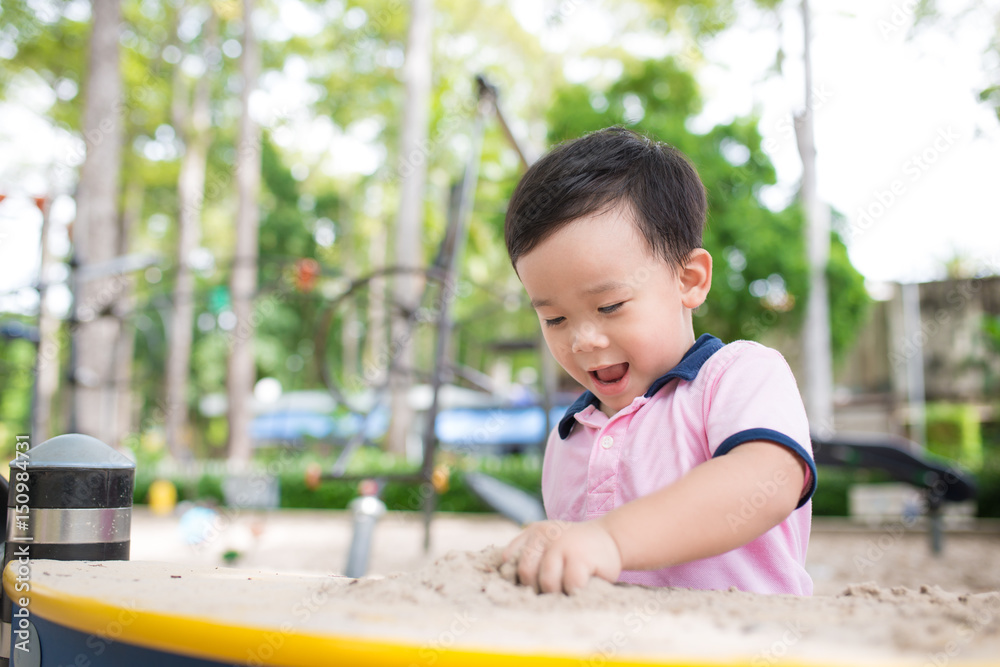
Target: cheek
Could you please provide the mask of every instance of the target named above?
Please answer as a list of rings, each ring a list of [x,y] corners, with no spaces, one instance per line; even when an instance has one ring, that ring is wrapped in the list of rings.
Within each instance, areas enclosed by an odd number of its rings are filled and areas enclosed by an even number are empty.
[[[551,328],[542,323],[542,330],[543,338],[552,354],[558,358],[566,346],[565,341],[565,336],[560,330]]]
[[[620,348],[632,351],[649,351],[654,350],[662,343],[664,336],[668,335],[660,315],[648,313],[644,316],[634,318],[629,321],[616,322],[616,327],[609,334],[612,344]]]
[[[558,364],[572,374],[572,363],[573,355],[568,337],[564,332],[559,330],[555,331],[543,331],[543,337],[550,352]]]

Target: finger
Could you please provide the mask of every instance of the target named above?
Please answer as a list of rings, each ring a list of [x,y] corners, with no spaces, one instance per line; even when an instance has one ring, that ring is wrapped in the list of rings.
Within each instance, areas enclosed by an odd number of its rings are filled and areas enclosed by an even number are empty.
[[[525,529],[512,539],[502,552],[502,558],[505,563],[517,559],[528,536],[528,531]]]
[[[563,590],[563,577],[565,564],[563,555],[559,550],[550,549],[542,558],[538,570],[538,589],[543,593],[561,593]]]
[[[587,566],[579,560],[575,560],[565,564],[562,580],[564,590],[566,594],[572,594],[577,591],[586,587],[593,573]]]
[[[537,579],[539,564],[543,556],[545,549],[545,543],[539,539],[537,535],[532,535],[526,541],[518,555],[517,566],[518,580],[521,584],[533,587],[537,590]]]
[[[519,552],[524,548],[526,543],[540,534],[543,529],[544,524],[549,522],[535,522],[527,525],[515,536],[504,550],[503,554],[504,560],[512,560],[517,558]]]

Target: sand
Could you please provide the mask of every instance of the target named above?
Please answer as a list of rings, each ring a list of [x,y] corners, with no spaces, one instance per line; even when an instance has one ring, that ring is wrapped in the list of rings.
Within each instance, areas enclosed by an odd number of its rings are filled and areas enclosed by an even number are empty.
[[[519,530],[501,518],[440,513],[434,517],[431,552],[422,551],[423,531],[419,513],[389,513],[376,527],[368,577],[356,580],[340,576],[351,534],[349,514],[333,512],[244,513],[225,517],[201,544],[189,545],[181,540],[177,517],[153,517],[139,508],[133,523],[132,559],[163,561],[136,579],[163,580],[162,567],[183,578],[171,584],[181,590],[225,586],[220,596],[197,596],[233,622],[263,623],[275,628],[293,622],[293,631],[331,632],[413,645],[415,665],[431,665],[436,651],[457,649],[573,656],[585,664],[610,664],[630,658],[643,661],[699,659],[736,660],[749,665],[770,665],[796,658],[810,664],[1000,665],[1000,525],[983,521],[947,532],[942,554],[932,554],[925,526],[888,522],[871,526],[837,519],[815,519],[806,567],[816,583],[814,597],[766,596],[726,591],[655,590],[594,581],[576,596],[542,595],[515,585],[499,565],[499,551]],[[237,569],[219,568],[222,553],[238,547]],[[225,600],[270,600],[268,607],[235,605]],[[302,606],[317,608],[300,622]],[[263,590],[247,592],[241,587],[249,585]]]
[[[140,613],[145,610],[209,617],[235,624],[278,629],[290,636],[296,633],[330,634],[409,644],[418,665],[439,651],[466,649],[478,652],[570,656],[588,665],[612,664],[624,660],[739,660],[752,665],[768,665],[792,658],[812,664],[985,664],[1000,657],[1000,592],[954,593],[937,586],[887,587],[872,583],[851,584],[836,594],[809,597],[770,596],[731,591],[695,591],[683,589],[650,589],[595,580],[575,595],[538,594],[513,582],[512,566],[502,563],[498,546],[475,551],[453,551],[417,571],[357,579],[334,575],[294,575],[171,563],[127,562],[83,563],[34,561],[31,580],[39,587],[85,597],[100,591],[101,599]]]
[[[983,522],[979,530],[963,530],[950,532],[944,536],[942,553],[936,555],[931,552],[928,533],[919,530],[903,532],[897,523],[890,522],[866,527],[854,525],[842,520],[815,520],[807,558],[807,568],[814,581],[816,594],[836,594],[852,583],[874,581],[883,587],[903,586],[915,589],[925,585],[936,586],[955,593],[1000,591],[1000,531],[995,523]]]
[[[930,553],[928,536],[920,525],[903,529],[897,521],[868,525],[842,519],[814,518],[807,564],[818,594],[836,594],[852,583],[874,581],[884,587],[934,585],[956,593],[1000,590],[1000,524],[982,521],[962,530],[949,530],[944,540],[944,552],[937,557]],[[221,513],[201,542],[192,545],[185,541],[179,516],[156,517],[140,506],[133,510],[131,559],[221,565],[226,552],[238,552],[235,567],[291,573],[343,574],[351,535],[350,513],[334,511],[293,510]],[[424,552],[422,515],[415,512],[389,512],[377,524],[371,548],[368,573],[381,575],[417,570],[453,550],[477,551],[491,545],[506,545],[520,530],[513,523],[494,515],[437,513],[432,524],[431,550]]]
[[[1000,592],[956,595],[935,586],[885,588],[873,583],[852,584],[835,595],[804,597],[760,595],[735,591],[697,591],[685,589],[653,589],[594,580],[576,595],[540,595],[514,583],[513,566],[502,563],[498,547],[476,552],[454,552],[417,572],[360,581],[344,590],[343,599],[366,605],[407,603],[421,609],[459,610],[489,623],[492,631],[478,640],[486,645],[535,645],[546,651],[554,648],[598,663],[610,657],[731,658],[748,658],[766,663],[783,657],[850,662],[906,658],[920,663],[939,655],[966,660],[983,660],[1000,657]],[[525,629],[534,642],[526,642],[520,629]]]

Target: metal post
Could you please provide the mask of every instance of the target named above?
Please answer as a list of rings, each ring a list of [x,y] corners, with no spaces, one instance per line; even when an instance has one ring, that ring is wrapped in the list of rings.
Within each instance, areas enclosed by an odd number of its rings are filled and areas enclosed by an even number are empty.
[[[362,577],[367,571],[371,547],[375,526],[378,520],[386,511],[386,505],[378,496],[378,482],[372,482],[374,489],[362,483],[362,495],[352,500],[349,506],[353,513],[353,532],[345,571],[345,575],[352,578]]]
[[[472,138],[472,147],[463,177],[459,199],[446,234],[446,239],[435,266],[444,272],[439,298],[433,374],[431,379],[432,399],[427,412],[424,431],[422,473],[429,492],[424,496],[424,552],[430,551],[430,525],[436,499],[436,492],[433,488],[434,455],[436,440],[435,424],[439,406],[439,393],[445,377],[444,367],[448,362],[448,352],[452,330],[451,305],[457,297],[458,287],[457,282],[458,266],[462,256],[477,183],[483,136],[485,131],[485,114],[494,108],[494,92],[480,82],[479,99]]]
[[[27,436],[20,436],[16,448],[16,457],[10,464],[11,472],[8,491],[7,536],[4,554],[4,569],[12,568],[11,579],[28,582],[32,563],[35,559],[74,560],[128,560],[130,548],[130,529],[135,470],[135,463],[97,439],[82,434],[66,434],[31,448]],[[11,591],[5,587],[2,604],[2,625],[0,629],[0,666],[7,667],[10,657],[14,667],[38,665],[40,651],[30,618],[12,604]],[[19,644],[19,650],[12,652],[13,643]]]
[[[906,376],[910,438],[926,448],[926,434],[924,359],[923,343],[925,337],[922,327],[920,303],[920,286],[915,283],[902,284],[903,329],[904,338],[902,347],[906,361]]]

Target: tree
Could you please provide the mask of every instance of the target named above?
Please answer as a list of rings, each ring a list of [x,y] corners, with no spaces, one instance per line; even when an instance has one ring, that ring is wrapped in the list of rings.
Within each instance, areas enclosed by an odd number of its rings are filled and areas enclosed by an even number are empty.
[[[713,287],[706,303],[696,312],[695,325],[698,330],[710,332],[725,340],[758,339],[775,328],[796,328],[800,326],[809,285],[802,209],[797,205],[773,212],[759,201],[760,190],[776,180],[775,170],[764,150],[755,117],[738,119],[698,136],[687,129],[687,120],[701,110],[700,92],[693,75],[674,57],[658,61],[626,62],[623,76],[606,88],[576,84],[557,89],[549,116],[549,141],[554,143],[614,124],[625,124],[677,147],[693,160],[707,188],[709,203],[709,219],[703,243],[715,259]],[[831,292],[834,320],[843,333],[835,338],[838,352],[846,348],[858,327],[865,300],[858,301],[857,292],[864,280],[850,265],[839,238],[834,238],[831,256],[838,289]]]
[[[206,73],[193,84],[193,96],[188,94],[188,86],[181,68],[176,68],[174,75],[173,101],[171,106],[173,127],[180,134],[185,146],[178,178],[177,255],[177,268],[173,293],[173,306],[169,322],[168,347],[165,374],[166,408],[165,413],[165,428],[168,448],[177,459],[187,459],[190,455],[188,424],[188,392],[194,319],[195,279],[189,262],[199,242],[208,150],[210,142],[208,131],[210,126],[210,78]],[[209,51],[217,48],[217,16],[213,10],[205,23],[202,49],[205,60]]]
[[[251,417],[250,404],[255,374],[253,351],[253,338],[255,325],[252,315],[253,300],[256,293],[259,213],[257,203],[260,182],[261,146],[260,130],[252,118],[250,111],[250,99],[258,77],[260,65],[258,48],[253,28],[254,0],[243,0],[243,36],[241,110],[236,160],[236,173],[238,192],[238,208],[236,222],[236,241],[230,285],[234,312],[237,324],[231,336],[227,383],[229,434],[228,452],[230,460],[240,463],[249,461],[251,454],[249,426]]]
[[[402,116],[399,167],[401,193],[394,240],[396,265],[403,268],[419,268],[423,265],[421,237],[426,179],[428,118],[431,86],[431,47],[433,4],[431,0],[412,0],[406,56],[403,75],[406,92]],[[391,329],[390,356],[391,418],[385,446],[388,450],[400,454],[406,452],[406,442],[412,420],[412,412],[409,404],[410,370],[414,368],[415,356],[410,331],[410,314],[418,308],[422,282],[415,277],[400,275],[395,280],[393,298],[396,306]]]
[[[834,425],[832,357],[829,296],[827,274],[830,255],[830,214],[828,205],[820,200],[817,189],[816,154],[814,139],[812,66],[811,59],[811,16],[808,0],[802,0],[801,10],[803,21],[805,88],[805,106],[795,119],[795,128],[799,152],[803,163],[803,171],[800,195],[806,220],[807,253],[809,265],[809,284],[803,338],[803,351],[805,370],[805,402],[812,428],[819,431],[832,431]]]
[[[119,210],[118,205],[122,134],[122,79],[119,67],[119,39],[120,3],[116,0],[94,2],[89,63],[82,128],[87,148],[76,195],[77,215],[74,225],[75,252],[80,271],[113,258],[119,247]],[[115,349],[121,326],[111,312],[123,284],[119,277],[98,277],[77,281],[74,310],[79,323],[74,334],[75,347],[73,373],[75,430],[95,437],[112,445],[116,444],[116,397],[114,391]]]

